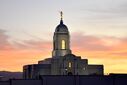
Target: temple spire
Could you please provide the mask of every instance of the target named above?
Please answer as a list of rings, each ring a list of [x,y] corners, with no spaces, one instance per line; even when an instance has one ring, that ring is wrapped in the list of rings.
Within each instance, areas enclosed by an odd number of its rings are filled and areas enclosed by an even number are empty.
[[[63,12],[61,10],[60,14],[61,16],[61,20],[63,20]]]
[[[63,24],[63,12],[61,10],[60,15],[61,17],[60,24]]]

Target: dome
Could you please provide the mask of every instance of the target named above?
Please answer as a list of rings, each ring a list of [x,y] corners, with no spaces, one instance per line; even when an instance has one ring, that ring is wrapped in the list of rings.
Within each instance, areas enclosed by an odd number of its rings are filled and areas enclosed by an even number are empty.
[[[68,32],[68,29],[66,25],[64,25],[62,20],[61,20],[59,25],[56,27],[55,32]]]

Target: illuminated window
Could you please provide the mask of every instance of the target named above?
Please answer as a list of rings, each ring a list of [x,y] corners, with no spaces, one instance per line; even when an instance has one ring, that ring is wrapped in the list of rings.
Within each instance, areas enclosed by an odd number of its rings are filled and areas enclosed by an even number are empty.
[[[72,64],[73,63],[69,62],[69,68],[73,67],[72,66]]]
[[[65,49],[65,40],[62,40],[62,43],[61,48],[64,49]]]
[[[85,66],[83,69],[84,70],[86,70]]]

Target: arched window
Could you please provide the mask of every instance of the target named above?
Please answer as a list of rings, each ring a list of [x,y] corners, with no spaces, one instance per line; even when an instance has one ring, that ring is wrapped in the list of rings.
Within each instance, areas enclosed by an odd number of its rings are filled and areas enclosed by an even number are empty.
[[[72,63],[70,61],[68,64],[69,69],[70,68],[72,67]]]
[[[63,41],[62,39],[61,49],[65,49],[66,46],[64,45],[66,44],[64,39]]]

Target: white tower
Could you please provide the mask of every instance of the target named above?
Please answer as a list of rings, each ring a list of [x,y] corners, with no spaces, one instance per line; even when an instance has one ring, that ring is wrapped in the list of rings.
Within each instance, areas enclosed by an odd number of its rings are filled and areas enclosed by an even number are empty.
[[[67,54],[71,54],[70,45],[70,37],[69,32],[67,26],[63,24],[63,14],[64,13],[60,12],[61,16],[60,24],[56,27],[53,38],[53,47],[52,56],[58,58],[59,56],[63,56]]]

